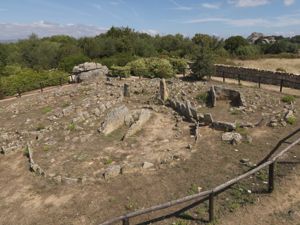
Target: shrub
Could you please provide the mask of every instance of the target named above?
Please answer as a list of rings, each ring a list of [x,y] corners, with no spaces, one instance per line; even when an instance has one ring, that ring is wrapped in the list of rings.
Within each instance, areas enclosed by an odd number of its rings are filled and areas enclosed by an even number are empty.
[[[149,74],[151,77],[166,78],[170,78],[174,76],[175,74],[173,68],[171,64],[168,60],[164,59],[156,58],[147,58],[146,61],[149,67]]]
[[[100,58],[102,59],[97,59],[96,61],[101,63],[101,64],[105,65],[109,68],[111,69],[113,65],[114,66],[124,66],[128,63],[133,61],[137,59],[137,57],[132,55],[133,54],[125,53],[120,53],[112,56],[106,57]]]
[[[201,103],[207,103],[208,95],[208,93],[202,93],[198,95],[197,94],[196,99]]]
[[[295,124],[297,120],[295,116],[289,116],[291,117],[287,118],[287,120],[286,120],[288,124],[293,125]]]
[[[7,68],[6,76],[0,77],[1,89],[2,95],[6,96],[10,96],[14,95],[19,92],[24,92],[39,89],[42,83],[43,87],[59,85],[60,83],[64,83],[68,82],[68,75],[61,71],[56,70],[48,71],[40,71],[38,72],[28,68],[25,68],[18,70],[15,66],[13,71],[9,72]]]
[[[149,75],[149,69],[146,64],[145,59],[141,59],[143,58],[136,60],[131,62],[126,65],[129,67],[130,67],[131,73],[132,75],[137,76],[147,76],[148,73]]]
[[[249,45],[247,46],[241,46],[237,48],[235,53],[239,58],[244,59],[250,58],[251,59],[255,58],[259,55],[260,51],[259,50],[256,46]]]
[[[137,76],[142,76],[152,78],[156,77],[159,78],[170,78],[174,76],[175,74],[172,66],[169,60],[160,58],[152,57],[153,58],[149,58],[139,59],[129,63],[125,67],[130,68],[131,74]]]
[[[86,56],[82,54],[77,54],[75,55],[71,55],[63,58],[59,64],[59,68],[69,73],[71,73],[74,66],[85,62],[90,61],[90,59]]]
[[[173,67],[174,72],[178,74],[178,73],[180,74],[184,74],[184,76],[188,67],[187,61],[185,59],[171,58],[169,60]]]
[[[287,95],[283,97],[282,96],[282,100],[281,98],[282,102],[292,104],[290,103],[295,102],[295,97],[291,95]]]
[[[122,66],[124,67],[118,66],[112,66],[111,69],[111,75],[115,77],[121,77],[125,78],[130,77],[130,67],[128,66]]]

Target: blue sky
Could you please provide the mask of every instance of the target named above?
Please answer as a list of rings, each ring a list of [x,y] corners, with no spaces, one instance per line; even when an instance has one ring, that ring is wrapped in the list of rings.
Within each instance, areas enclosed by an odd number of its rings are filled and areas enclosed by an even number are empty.
[[[22,38],[33,32],[37,33],[40,36],[44,36],[63,33],[72,35],[77,37],[86,35],[91,36],[104,31],[112,26],[128,26],[136,30],[150,33],[170,34],[181,33],[187,36],[191,36],[197,33],[205,33],[225,37],[238,34],[245,36],[249,35],[252,31],[262,32],[266,34],[280,34],[288,36],[300,34],[300,0],[215,0],[211,1],[207,0],[21,0],[0,0],[0,39],[11,39]]]

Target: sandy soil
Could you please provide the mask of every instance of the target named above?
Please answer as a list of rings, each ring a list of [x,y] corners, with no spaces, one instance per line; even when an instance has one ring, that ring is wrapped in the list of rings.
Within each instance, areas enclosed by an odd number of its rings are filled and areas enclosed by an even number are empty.
[[[258,68],[268,70],[276,71],[277,68],[281,68],[286,70],[286,71],[291,73],[300,74],[300,59],[283,59],[271,58],[267,58],[269,59],[249,60],[234,60],[234,63],[238,64],[237,65],[249,67],[254,68]]]

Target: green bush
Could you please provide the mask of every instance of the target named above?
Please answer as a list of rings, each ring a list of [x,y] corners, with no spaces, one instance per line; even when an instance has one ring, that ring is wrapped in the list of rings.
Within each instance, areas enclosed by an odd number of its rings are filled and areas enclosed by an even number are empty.
[[[259,56],[260,52],[258,48],[258,47],[250,45],[246,46],[241,46],[237,48],[235,54],[241,59],[251,59],[255,58]]]
[[[288,124],[293,125],[295,124],[297,120],[295,116],[290,116],[292,117],[287,118],[287,120],[286,120]]]
[[[130,77],[130,67],[128,66],[122,66],[124,67],[118,66],[112,66],[111,69],[111,75],[115,77],[121,77],[125,78]]]
[[[90,59],[86,56],[82,54],[75,54],[77,55],[72,55],[64,57],[59,64],[59,68],[69,73],[71,73],[74,66],[85,62],[90,61]]]
[[[149,69],[147,65],[146,64],[145,59],[141,58],[142,59],[138,59],[127,64],[128,67],[130,67],[131,73],[132,75],[137,76],[147,76],[148,73],[149,75]]]
[[[137,76],[141,76],[151,78],[169,78],[174,77],[175,73],[171,64],[169,60],[160,58],[152,57],[153,58],[149,58],[139,59],[129,63],[125,67],[130,68],[131,74]]]
[[[151,78],[152,77],[163,78],[170,78],[174,76],[175,74],[173,68],[171,64],[167,59],[155,58],[149,58],[147,59],[146,60],[147,65],[148,63]]]
[[[282,100],[281,98],[282,102],[292,104],[290,103],[295,102],[295,97],[291,95],[287,95],[283,97],[282,96]]]
[[[117,66],[124,66],[128,63],[133,61],[137,59],[138,57],[131,55],[133,54],[127,53],[120,53],[112,56],[106,57],[100,58],[102,59],[97,59],[96,61],[101,63],[101,64],[105,65],[109,68],[111,69],[111,67],[116,65]]]
[[[0,79],[1,91],[2,96],[10,96],[14,95],[19,92],[21,93],[37,89],[39,89],[41,84],[43,87],[59,85],[60,83],[64,83],[68,82],[68,75],[61,71],[56,70],[48,71],[40,71],[38,72],[28,68],[24,68],[19,70],[17,67],[12,67],[15,69],[11,71],[11,74],[9,74],[9,71],[6,67],[6,76],[2,76]]]
[[[185,59],[171,58],[169,60],[173,67],[175,73],[180,74],[185,74],[188,67],[187,61]]]

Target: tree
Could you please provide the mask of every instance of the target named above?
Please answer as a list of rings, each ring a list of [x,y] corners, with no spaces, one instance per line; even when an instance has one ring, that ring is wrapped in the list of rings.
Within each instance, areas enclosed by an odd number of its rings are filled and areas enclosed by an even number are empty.
[[[238,48],[240,48],[240,47],[249,45],[248,41],[244,38],[241,36],[233,36],[225,40],[225,43],[224,48],[232,54],[235,54]]]
[[[223,40],[221,38],[221,40],[214,36],[212,36],[205,34],[195,34],[195,35],[192,39],[192,40],[196,45],[200,45],[202,47],[210,48],[212,50],[216,50],[222,47]]]
[[[192,72],[192,76],[197,79],[203,79],[205,75],[206,76],[211,77],[214,73],[215,71],[213,54],[211,50],[207,48],[202,48],[198,53],[194,62],[191,66]]]
[[[0,44],[0,75],[1,75],[3,68],[6,66],[7,62],[8,54],[6,46],[2,44]]]

